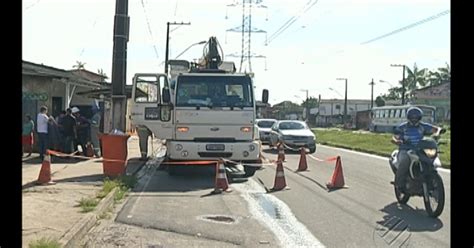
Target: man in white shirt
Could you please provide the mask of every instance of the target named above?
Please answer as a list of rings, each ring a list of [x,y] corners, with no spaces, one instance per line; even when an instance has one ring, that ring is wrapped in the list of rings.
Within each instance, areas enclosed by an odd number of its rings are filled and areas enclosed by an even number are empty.
[[[49,144],[48,139],[49,141],[48,132],[48,124],[50,121],[54,121],[54,120],[46,114],[48,110],[46,106],[42,106],[40,109],[40,113],[38,113],[37,118],[37,129],[38,137],[39,153],[41,161],[43,160],[45,154],[47,149],[49,148]]]

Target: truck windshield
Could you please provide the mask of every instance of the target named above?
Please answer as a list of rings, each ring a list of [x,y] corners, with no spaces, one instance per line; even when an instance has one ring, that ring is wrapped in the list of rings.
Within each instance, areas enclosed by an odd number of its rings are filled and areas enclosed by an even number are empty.
[[[239,107],[241,108],[253,106],[253,93],[250,78],[245,76],[191,76],[183,75],[178,78],[178,81],[176,87],[176,107],[193,107],[197,106],[206,107]]]

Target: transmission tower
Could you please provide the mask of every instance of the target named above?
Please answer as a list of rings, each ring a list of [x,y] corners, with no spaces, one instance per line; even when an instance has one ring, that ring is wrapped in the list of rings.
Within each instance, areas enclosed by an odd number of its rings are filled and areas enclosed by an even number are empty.
[[[251,33],[263,33],[267,34],[268,33],[264,30],[256,28],[252,28],[252,7],[263,8],[268,8],[261,4],[262,0],[243,0],[240,4],[236,1],[232,4],[226,6],[229,7],[235,7],[242,4],[242,25],[226,30],[226,32],[241,32],[241,46],[240,59],[240,63],[239,72],[245,71],[252,72],[251,61],[251,57],[262,58],[266,57],[262,55],[257,55],[251,52]],[[237,57],[237,54],[231,54],[230,57]],[[228,17],[226,12],[226,14],[226,20]],[[265,19],[268,20],[268,18]]]

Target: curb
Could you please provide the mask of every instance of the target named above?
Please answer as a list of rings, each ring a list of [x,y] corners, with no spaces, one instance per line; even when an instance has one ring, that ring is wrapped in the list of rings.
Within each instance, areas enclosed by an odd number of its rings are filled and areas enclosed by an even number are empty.
[[[96,208],[93,212],[88,213],[83,217],[72,227],[63,235],[59,241],[63,246],[64,248],[68,248],[79,247],[82,240],[88,232],[95,224],[97,222],[97,218],[107,210],[114,202],[114,195],[118,188],[114,188],[107,196],[100,201]]]
[[[114,195],[118,188],[114,188],[106,197],[101,200],[93,212],[88,213],[83,217],[60,238],[59,243],[63,244],[63,248],[71,248],[80,247],[82,241],[89,231],[97,222],[98,217],[106,211],[114,202]],[[147,161],[144,161],[140,163],[137,169],[136,169],[130,173],[124,173],[127,175],[131,175],[133,176],[143,169]]]
[[[93,212],[88,213],[83,217],[79,221],[64,234],[59,241],[63,246],[63,248],[70,248],[79,247],[83,239],[87,234],[92,227],[96,224],[98,217],[106,211],[114,202],[114,195],[118,188],[114,188],[106,197],[101,200]],[[142,169],[146,162],[144,161],[137,169],[129,175],[135,175]]]

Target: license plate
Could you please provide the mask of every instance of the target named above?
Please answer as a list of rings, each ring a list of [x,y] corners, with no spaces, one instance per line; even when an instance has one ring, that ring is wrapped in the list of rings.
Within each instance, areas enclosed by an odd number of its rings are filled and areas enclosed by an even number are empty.
[[[206,145],[206,150],[215,151],[221,151],[225,150],[225,145],[223,144],[210,144]]]

